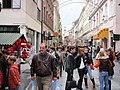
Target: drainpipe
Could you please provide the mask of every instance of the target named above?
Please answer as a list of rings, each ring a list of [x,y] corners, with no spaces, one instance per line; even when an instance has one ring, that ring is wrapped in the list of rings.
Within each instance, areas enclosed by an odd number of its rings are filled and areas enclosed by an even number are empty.
[[[43,20],[44,8],[44,0],[41,0],[41,43],[43,43]]]

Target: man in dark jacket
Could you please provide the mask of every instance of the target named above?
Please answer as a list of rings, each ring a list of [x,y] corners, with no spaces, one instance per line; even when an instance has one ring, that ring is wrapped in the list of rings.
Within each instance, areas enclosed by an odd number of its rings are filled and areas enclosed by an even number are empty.
[[[35,78],[34,74],[36,74],[36,78],[38,89],[39,90],[49,90],[49,89],[51,86],[53,77],[56,77],[56,69],[57,71],[54,59],[54,57],[48,53],[47,53],[46,49],[46,45],[43,43],[41,43],[40,46],[40,52],[38,54],[34,55],[32,60],[31,67],[31,79],[34,80]]]

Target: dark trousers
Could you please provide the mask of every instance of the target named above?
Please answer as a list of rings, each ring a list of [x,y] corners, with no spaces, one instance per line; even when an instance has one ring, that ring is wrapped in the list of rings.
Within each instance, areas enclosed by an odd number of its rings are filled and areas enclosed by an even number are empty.
[[[11,90],[19,90],[19,87],[15,87],[17,88],[8,89]]]
[[[84,74],[84,69],[78,69],[79,77],[79,79],[77,88],[81,90],[82,90],[82,85]]]
[[[72,81],[73,79],[73,70],[70,70],[70,72],[67,72],[67,81],[65,82],[69,81]],[[66,89],[66,88],[65,86],[65,90],[72,90],[70,89]]]
[[[63,65],[60,65],[60,76],[62,76],[62,69]]]

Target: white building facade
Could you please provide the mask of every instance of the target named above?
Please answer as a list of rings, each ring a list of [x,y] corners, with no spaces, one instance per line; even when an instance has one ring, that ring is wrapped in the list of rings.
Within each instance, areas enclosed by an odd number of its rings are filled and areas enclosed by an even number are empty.
[[[7,33],[17,33],[24,34],[24,35],[29,41],[30,42],[32,43],[32,46],[35,46],[35,49],[38,49],[39,44],[40,40],[40,32],[41,34],[40,28],[41,30],[40,26],[41,22],[40,24],[40,13],[41,5],[39,4],[41,0],[0,0],[2,7],[2,9],[0,13],[0,32]]]
[[[89,20],[90,18],[90,25],[91,31],[90,35],[93,36],[94,45],[96,46],[97,45],[101,45],[106,49],[110,47],[113,47],[116,52],[119,48],[120,43],[119,38],[118,36],[118,40],[115,40],[115,39],[114,35],[118,34],[119,36],[120,32],[120,17],[119,12],[118,10],[120,9],[119,0],[96,0],[96,2],[94,2],[93,6],[94,6],[91,14],[90,15]]]
[[[57,0],[43,0],[43,3],[42,0],[0,0],[2,9],[0,13],[0,33],[17,33],[24,34],[24,35],[28,41],[32,43],[32,47],[33,45],[38,53],[39,49],[39,45],[41,41],[41,36],[43,37],[42,40],[48,45],[52,44],[52,40],[49,40],[49,36],[54,36],[54,31],[56,28],[56,26],[60,27],[60,20],[59,11],[56,11],[54,13],[54,8],[59,7],[58,4]],[[42,28],[44,29],[41,29],[41,22],[43,23]],[[57,4],[55,3],[56,1],[57,3]],[[56,6],[53,5],[55,4]],[[57,14],[55,13],[57,12]]]

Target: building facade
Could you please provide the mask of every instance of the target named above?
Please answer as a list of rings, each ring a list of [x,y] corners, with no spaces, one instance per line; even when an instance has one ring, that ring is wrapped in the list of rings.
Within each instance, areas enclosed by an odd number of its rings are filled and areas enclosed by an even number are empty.
[[[0,33],[17,33],[24,34],[24,35],[29,41],[30,42],[31,42],[33,46],[35,46],[36,51],[39,48],[37,47],[40,41],[40,13],[41,5],[39,4],[40,2],[40,0],[30,0],[32,1],[26,0],[2,0],[0,1],[2,5],[2,9],[0,13]]]
[[[54,14],[54,7],[53,2],[54,4],[55,0],[43,0],[43,3],[42,0],[0,0],[2,9],[0,13],[0,33],[17,33],[24,34],[25,38],[30,42],[31,42],[33,47],[34,45],[37,52],[39,48],[39,44],[41,41],[41,34],[43,38],[42,38],[45,43],[48,44],[49,44],[48,36],[52,36],[54,32]],[[41,23],[43,19],[43,28],[41,31]]]
[[[97,45],[101,45],[106,49],[110,47],[113,47],[115,51],[119,50],[119,47],[120,43],[119,38],[120,30],[119,31],[120,26],[120,22],[119,17],[120,19],[119,13],[118,11],[120,7],[119,4],[119,0],[96,0],[96,2],[94,2],[94,5],[95,7],[90,15],[89,19],[90,17],[91,35],[93,36],[94,44]],[[116,40],[115,41],[115,37],[114,37],[117,33],[118,35],[118,39]]]
[[[120,29],[119,31],[120,25],[120,20],[119,11],[120,5],[119,0],[90,0],[88,1],[87,1],[86,5],[83,9],[79,17],[78,23],[76,23],[75,27],[76,39],[81,43],[79,44],[86,45],[91,45],[97,47],[95,46],[101,45],[106,49],[112,46],[115,51],[119,50],[120,40]],[[81,39],[83,40],[80,40]],[[89,43],[86,43],[87,42]]]
[[[54,24],[53,28],[54,32],[54,39],[55,43],[53,43],[57,46],[62,45],[62,26],[60,21],[61,17],[60,19],[59,8],[59,2],[60,1],[56,0],[54,2]]]
[[[44,38],[43,38],[45,43],[49,46],[51,44],[53,43],[49,40],[49,38],[48,37],[52,35],[53,35],[54,31],[53,28],[54,24],[53,26],[54,20],[54,4],[52,3],[56,0],[43,0],[44,4],[43,9],[43,14],[44,12],[43,17],[43,32]]]
[[[78,21],[75,25],[75,33],[76,41],[79,47],[80,46],[88,46],[89,44],[90,39],[91,41],[91,36],[89,35],[90,29],[89,17],[91,10],[92,7],[90,3],[88,1],[85,6],[84,6],[80,15],[78,19]]]

